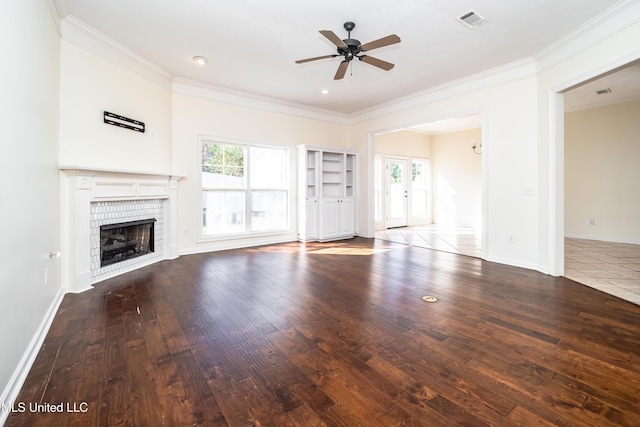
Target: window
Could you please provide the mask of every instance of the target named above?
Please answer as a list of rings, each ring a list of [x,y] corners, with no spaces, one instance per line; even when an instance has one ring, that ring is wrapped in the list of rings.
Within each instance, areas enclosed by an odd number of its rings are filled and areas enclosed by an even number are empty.
[[[412,191],[412,217],[417,218],[428,216],[429,177],[429,165],[427,160],[412,159],[412,183],[411,187]]]
[[[284,148],[203,141],[201,158],[202,164],[202,173],[201,177],[203,201],[202,222],[202,237],[212,236],[281,230],[288,228],[288,150]]]

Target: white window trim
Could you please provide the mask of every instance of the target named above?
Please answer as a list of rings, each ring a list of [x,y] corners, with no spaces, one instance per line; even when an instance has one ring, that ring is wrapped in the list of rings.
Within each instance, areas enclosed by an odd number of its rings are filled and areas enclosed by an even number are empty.
[[[262,142],[253,140],[239,138],[223,137],[208,135],[198,135],[196,147],[196,206],[197,210],[196,215],[196,223],[197,232],[196,243],[203,243],[223,241],[286,235],[292,233],[291,227],[294,222],[292,216],[294,200],[292,200],[291,177],[293,173],[292,169],[291,150],[288,146]],[[202,163],[202,144],[206,142],[214,143],[238,145],[260,147],[284,149],[286,153],[288,168],[285,180],[287,182],[286,193],[287,205],[286,209],[287,213],[287,223],[286,227],[279,229],[260,231],[253,231],[247,230],[237,233],[233,233],[210,235],[203,235],[203,224],[202,213],[204,208],[203,204]],[[247,182],[247,188],[242,189],[234,188],[229,188],[228,191],[242,191],[246,192],[247,196],[251,193]],[[244,215],[250,215],[250,197],[246,203],[247,210]],[[281,187],[277,189],[259,189],[260,191],[283,190]],[[224,190],[219,187],[214,190]],[[247,175],[249,168],[245,168]],[[247,149],[247,159],[249,154]]]

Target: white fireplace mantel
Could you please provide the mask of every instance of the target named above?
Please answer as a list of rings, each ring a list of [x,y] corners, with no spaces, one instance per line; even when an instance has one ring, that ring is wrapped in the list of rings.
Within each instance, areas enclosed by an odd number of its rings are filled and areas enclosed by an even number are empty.
[[[81,292],[91,288],[92,282],[92,275],[90,257],[90,227],[91,217],[90,212],[91,204],[98,202],[148,200],[162,200],[164,205],[164,259],[174,259],[178,257],[177,240],[177,181],[184,176],[168,173],[155,173],[73,166],[60,166],[61,208],[61,249],[62,283],[69,292]]]

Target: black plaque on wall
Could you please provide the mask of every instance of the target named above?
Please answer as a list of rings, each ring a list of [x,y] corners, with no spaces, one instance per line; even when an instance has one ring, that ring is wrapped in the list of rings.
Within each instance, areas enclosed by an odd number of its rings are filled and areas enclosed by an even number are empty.
[[[106,111],[104,111],[104,123],[128,129],[138,132],[145,133],[145,126],[144,122],[132,119],[122,116]]]

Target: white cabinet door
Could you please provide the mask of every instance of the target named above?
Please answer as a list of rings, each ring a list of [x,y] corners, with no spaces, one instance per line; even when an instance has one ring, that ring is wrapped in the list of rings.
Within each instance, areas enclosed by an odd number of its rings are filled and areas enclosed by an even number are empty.
[[[349,237],[354,236],[354,203],[353,199],[345,199],[340,201],[340,230],[339,232],[340,236]]]
[[[353,237],[354,233],[354,203],[353,199],[328,199],[322,201],[322,223],[320,240],[329,240],[347,237]]]
[[[308,198],[306,201],[306,217],[305,221],[306,225],[306,229],[305,240],[314,240],[318,239],[319,235],[319,221],[319,204],[317,198]]]
[[[322,219],[320,240],[331,240],[339,237],[340,227],[340,203],[338,199],[328,199],[322,201]]]

